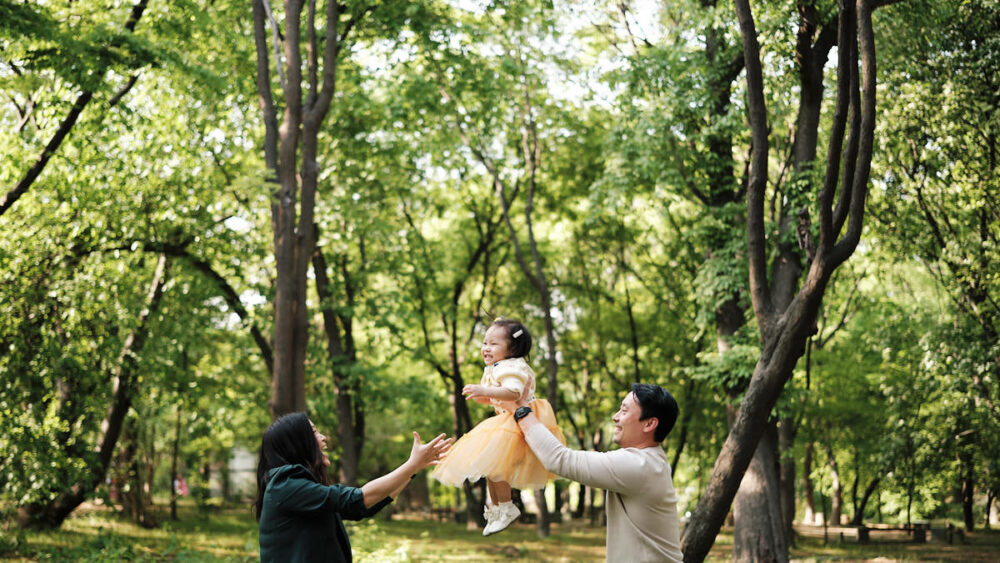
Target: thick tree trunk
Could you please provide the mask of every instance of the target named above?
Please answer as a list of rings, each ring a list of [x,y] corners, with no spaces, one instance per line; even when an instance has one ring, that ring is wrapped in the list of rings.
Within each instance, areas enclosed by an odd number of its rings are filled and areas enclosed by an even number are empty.
[[[27,528],[56,528],[104,481],[136,389],[138,377],[138,359],[149,334],[148,320],[158,311],[167,277],[167,258],[161,254],[156,268],[144,309],[139,315],[138,324],[126,338],[113,378],[112,402],[102,423],[100,435],[91,475],[71,485],[48,503],[33,503],[19,507],[17,518],[20,525]]]
[[[764,205],[768,182],[769,131],[757,32],[747,0],[734,0],[743,42],[747,82],[747,99],[752,145],[747,191],[747,222],[750,292],[762,340],[762,351],[735,422],[718,457],[706,490],[685,530],[682,545],[685,561],[705,560],[754,453],[769,416],[796,363],[803,354],[807,337],[815,331],[815,321],[830,275],[855,251],[861,234],[873,146],[875,99],[875,65],[874,40],[871,24],[871,7],[866,0],[858,0],[856,17],[852,6],[841,3],[838,46],[838,95],[830,141],[825,182],[817,197],[819,212],[819,240],[805,280],[787,307],[778,307],[767,269],[768,250]],[[855,110],[846,155],[840,152],[850,108]],[[839,185],[840,200],[834,209],[833,201]],[[846,172],[841,176],[840,158],[844,157]],[[858,73],[858,53],[861,61],[862,81]]]
[[[795,479],[796,473],[793,453],[794,441],[796,433],[793,417],[783,417],[780,421],[778,430],[779,434],[779,449],[778,454],[780,470],[780,500],[782,515],[782,527],[787,547],[791,547],[794,543],[794,533],[793,524],[795,513]]]
[[[340,481],[347,486],[357,486],[360,455],[364,443],[363,422],[363,410],[357,399],[360,386],[345,374],[356,361],[352,332],[353,320],[350,316],[338,316],[334,310],[333,296],[326,261],[322,249],[317,246],[313,252],[313,267],[317,292],[320,299],[324,329],[327,337],[327,352],[336,392],[337,424],[337,434],[340,447]],[[347,309],[351,311],[353,303],[353,290],[346,264],[342,259],[340,268],[347,295]]]
[[[314,248],[314,212],[318,181],[318,135],[329,109],[335,91],[338,57],[347,35],[360,18],[373,8],[366,8],[354,13],[340,32],[342,3],[327,1],[325,17],[327,23],[320,56],[316,32],[315,3],[311,4],[305,24],[308,57],[304,65],[302,58],[302,2],[285,1],[283,46],[286,74],[282,77],[281,62],[277,61],[285,105],[282,123],[279,128],[272,92],[267,28],[269,20],[262,0],[253,0],[253,8],[257,63],[257,87],[265,128],[264,150],[266,166],[273,172],[276,186],[271,208],[276,273],[274,311],[272,398],[270,404],[272,417],[305,410],[305,362],[309,329],[307,309],[307,276]]]
[[[769,492],[778,491],[779,484],[778,465],[774,462],[777,458],[777,428],[772,422],[766,428],[743,478],[733,506],[734,520],[733,560],[743,562],[774,561],[781,563],[788,561],[788,550],[785,537],[779,496]]]

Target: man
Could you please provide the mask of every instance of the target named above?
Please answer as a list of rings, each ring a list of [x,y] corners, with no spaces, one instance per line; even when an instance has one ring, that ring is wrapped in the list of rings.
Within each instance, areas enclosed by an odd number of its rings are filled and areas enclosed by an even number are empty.
[[[537,418],[525,403],[509,403],[504,407],[512,410],[529,446],[550,472],[589,486],[606,490],[605,505],[607,513],[607,561],[652,562],[681,561],[679,520],[677,510],[677,496],[673,485],[671,468],[661,444],[675,424],[680,409],[670,393],[657,385],[636,383],[621,403],[620,409],[612,418],[614,425],[614,440],[621,448],[610,452],[575,451],[561,444]]]

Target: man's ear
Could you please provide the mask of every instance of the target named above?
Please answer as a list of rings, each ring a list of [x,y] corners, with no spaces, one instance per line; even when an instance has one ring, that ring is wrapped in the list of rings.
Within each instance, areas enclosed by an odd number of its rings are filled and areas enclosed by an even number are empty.
[[[654,433],[659,423],[659,419],[655,417],[651,417],[643,421],[643,426],[642,428],[643,432],[647,432]]]

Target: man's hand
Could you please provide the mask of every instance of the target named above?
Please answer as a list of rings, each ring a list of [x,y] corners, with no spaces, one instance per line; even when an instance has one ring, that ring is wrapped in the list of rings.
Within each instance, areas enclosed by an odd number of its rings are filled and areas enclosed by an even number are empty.
[[[518,400],[502,400],[498,402],[498,406],[508,411],[508,412],[512,412],[518,408],[522,406],[528,406],[529,403]]]

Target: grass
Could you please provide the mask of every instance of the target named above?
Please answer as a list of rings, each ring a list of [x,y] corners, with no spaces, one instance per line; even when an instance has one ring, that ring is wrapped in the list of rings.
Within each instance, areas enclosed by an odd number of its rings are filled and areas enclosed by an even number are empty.
[[[106,509],[85,505],[68,518],[59,530],[40,532],[33,531],[25,533],[9,528],[0,539],[0,557],[19,560],[60,561],[120,561],[124,560],[145,561],[244,561],[257,559],[257,535],[256,524],[246,507],[201,511],[191,503],[179,506],[179,521],[169,521],[167,511],[157,515],[161,525],[155,528],[144,528]]]
[[[165,513],[158,514],[161,526],[149,530],[100,507],[82,507],[58,531],[22,533],[15,528],[0,529],[0,557],[23,561],[244,561],[257,559],[257,526],[246,505],[200,511],[189,501],[180,505],[178,522],[168,520]],[[605,561],[605,529],[574,522],[553,524],[551,537],[539,540],[532,525],[516,524],[499,535],[483,538],[479,530],[468,530],[464,524],[442,523],[407,515],[396,515],[391,521],[379,517],[347,525],[357,562],[436,561],[536,561],[571,562]],[[967,543],[950,545],[934,536],[925,544],[906,543],[907,537],[873,533],[871,545],[859,545],[848,528],[842,541],[839,529],[832,529],[825,543],[820,529],[798,528],[800,534],[791,554],[794,561],[1000,561],[1000,531],[980,531],[967,534]],[[729,561],[732,547],[732,535],[725,532],[718,537],[710,555],[712,561]]]
[[[826,542],[820,526],[796,526],[797,544],[791,551],[792,559],[804,562],[837,561],[890,561],[993,562],[1000,561],[1000,530],[980,530],[966,533],[965,544],[956,540],[952,545],[945,542],[941,534],[928,535],[927,543],[915,544],[905,532],[880,532],[873,529],[870,543],[865,545],[857,544],[855,528],[831,528]],[[936,530],[944,529],[945,522],[933,524]],[[841,530],[845,534],[841,540]]]

